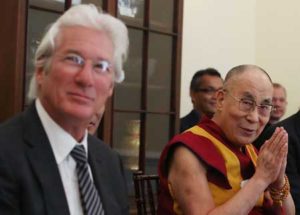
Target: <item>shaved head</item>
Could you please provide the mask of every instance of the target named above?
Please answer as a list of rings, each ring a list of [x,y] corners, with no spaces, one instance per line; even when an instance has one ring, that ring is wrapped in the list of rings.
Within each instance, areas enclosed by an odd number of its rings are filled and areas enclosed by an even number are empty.
[[[266,71],[260,67],[255,65],[238,65],[240,66],[233,67],[227,74],[224,81],[224,88],[228,88],[227,89],[232,87],[232,85],[236,84],[236,82],[239,78],[239,76],[245,73],[249,73],[248,72],[255,74],[253,73],[258,73],[263,74],[268,78],[271,84],[272,84],[272,81],[270,77]]]
[[[217,110],[212,120],[221,128],[227,138],[236,146],[240,147],[253,142],[262,131],[264,127],[269,120],[272,104],[272,99],[273,89],[272,82],[268,74],[264,70],[257,66],[253,65],[243,65],[232,68],[228,73],[225,79],[224,90],[217,93]],[[269,112],[263,112],[258,108],[262,106],[267,107]]]

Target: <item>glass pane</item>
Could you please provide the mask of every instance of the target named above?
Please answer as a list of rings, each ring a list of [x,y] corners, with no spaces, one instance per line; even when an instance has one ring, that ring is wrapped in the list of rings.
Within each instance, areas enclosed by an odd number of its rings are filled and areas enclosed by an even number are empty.
[[[114,124],[113,129],[114,133],[113,138],[113,147],[121,156],[125,167],[132,170],[138,170],[138,164],[140,140],[140,114],[124,113],[114,113]]]
[[[55,11],[62,12],[64,11],[65,1],[66,0],[30,0],[29,3],[30,6],[34,6],[36,7],[45,9]]]
[[[134,198],[134,186],[132,178],[132,173],[138,169],[138,165],[140,141],[140,114],[124,113],[114,113],[113,130],[113,146],[114,150],[118,152],[121,157],[124,167],[124,171],[126,179],[129,196],[130,206],[135,205]]]
[[[129,29],[129,35],[130,41],[135,41],[130,43],[129,54],[127,61],[124,66],[125,76],[125,80],[121,83],[116,85],[115,89],[114,104],[115,109],[128,109],[139,110],[141,105],[141,89],[142,67],[142,61],[143,37],[143,33],[139,30]]]
[[[157,174],[158,161],[162,150],[169,140],[169,127],[170,117],[169,115],[147,114],[146,131],[146,167],[145,165],[146,173],[153,174]]]
[[[172,73],[171,69],[172,61],[172,37],[153,33],[150,33],[149,42],[149,48],[148,71],[148,86],[147,103],[147,107],[149,111],[154,111],[167,112],[170,110],[171,78]]]
[[[151,0],[150,3],[150,27],[154,28],[158,28],[163,30],[172,31],[173,22],[174,6],[174,0]]]
[[[26,94],[24,95],[27,95],[30,80],[34,72],[34,69],[33,60],[36,49],[44,33],[46,28],[49,24],[54,22],[60,15],[59,13],[48,12],[35,9],[29,9],[28,12],[27,38],[27,42],[26,67],[26,71],[25,90]],[[26,99],[26,104],[28,104],[28,102]]]
[[[97,6],[102,8],[103,4],[103,1],[101,0],[72,0],[72,4],[78,4],[82,3],[83,4],[87,4],[91,3]]]
[[[117,16],[122,19],[125,23],[134,25],[141,26],[143,25],[144,15],[144,0],[118,0],[118,12]]]

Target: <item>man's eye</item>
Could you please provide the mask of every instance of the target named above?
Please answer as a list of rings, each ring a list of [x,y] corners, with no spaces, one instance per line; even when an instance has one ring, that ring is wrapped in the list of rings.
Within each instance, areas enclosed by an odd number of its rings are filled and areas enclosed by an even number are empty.
[[[262,110],[268,110],[273,106],[267,105],[261,105],[258,107]]]
[[[216,89],[212,88],[207,88],[207,92],[210,93],[216,92]]]
[[[253,106],[254,102],[250,100],[241,100],[243,104],[249,106]]]
[[[99,73],[103,73],[110,72],[110,63],[106,61],[102,60],[104,61],[100,61],[96,64],[95,65],[96,72],[97,70]]]
[[[84,61],[82,57],[78,55],[68,55],[65,57],[65,61],[70,62],[68,63],[72,63],[78,65],[83,65],[84,63]]]
[[[285,103],[285,99],[284,98],[280,98],[279,101],[283,103],[284,101]]]

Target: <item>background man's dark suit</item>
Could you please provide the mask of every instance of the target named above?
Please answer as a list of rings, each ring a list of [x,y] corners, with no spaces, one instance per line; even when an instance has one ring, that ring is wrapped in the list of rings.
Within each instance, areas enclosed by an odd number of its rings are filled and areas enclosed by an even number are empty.
[[[200,120],[200,116],[199,112],[197,112],[194,108],[189,114],[180,119],[180,132],[183,132],[188,129],[192,127],[197,124]]]
[[[13,215],[17,214],[28,215],[69,215],[68,206],[58,168],[50,144],[37,113],[34,105],[31,105],[27,111],[0,126],[0,215]],[[94,137],[88,136],[88,151],[89,161],[93,175],[95,184],[100,194],[106,215],[120,215],[127,214],[128,209],[128,205],[126,193],[126,186],[123,179],[123,170],[118,156],[106,145]]]
[[[288,133],[289,140],[288,159],[287,164],[286,173],[289,179],[291,186],[291,193],[295,204],[296,210],[296,214],[300,215],[300,110],[297,113],[276,124],[271,126],[260,136],[258,140],[260,145],[266,140],[270,138],[276,127],[283,126]]]

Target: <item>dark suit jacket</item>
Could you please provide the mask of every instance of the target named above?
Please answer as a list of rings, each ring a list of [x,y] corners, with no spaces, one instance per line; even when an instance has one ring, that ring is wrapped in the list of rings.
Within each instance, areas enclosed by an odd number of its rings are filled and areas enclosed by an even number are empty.
[[[69,211],[65,194],[59,172],[51,146],[36,111],[35,105],[31,105],[28,110],[16,117],[0,126],[0,215],[69,215]],[[102,200],[106,215],[121,215],[128,214],[128,206],[126,185],[124,179],[122,166],[119,157],[105,144],[94,137],[88,136],[89,161],[94,178],[94,182],[100,194]]]
[[[189,114],[180,119],[180,132],[182,132],[192,127],[197,124],[200,120],[200,115],[196,110],[192,110]]]
[[[291,192],[296,208],[296,214],[300,215],[300,110],[297,113],[278,123],[269,127],[261,136],[259,140],[263,142],[271,137],[276,127],[283,126],[288,133],[289,148],[288,151],[288,159],[287,164],[286,173],[289,179],[291,187]]]

